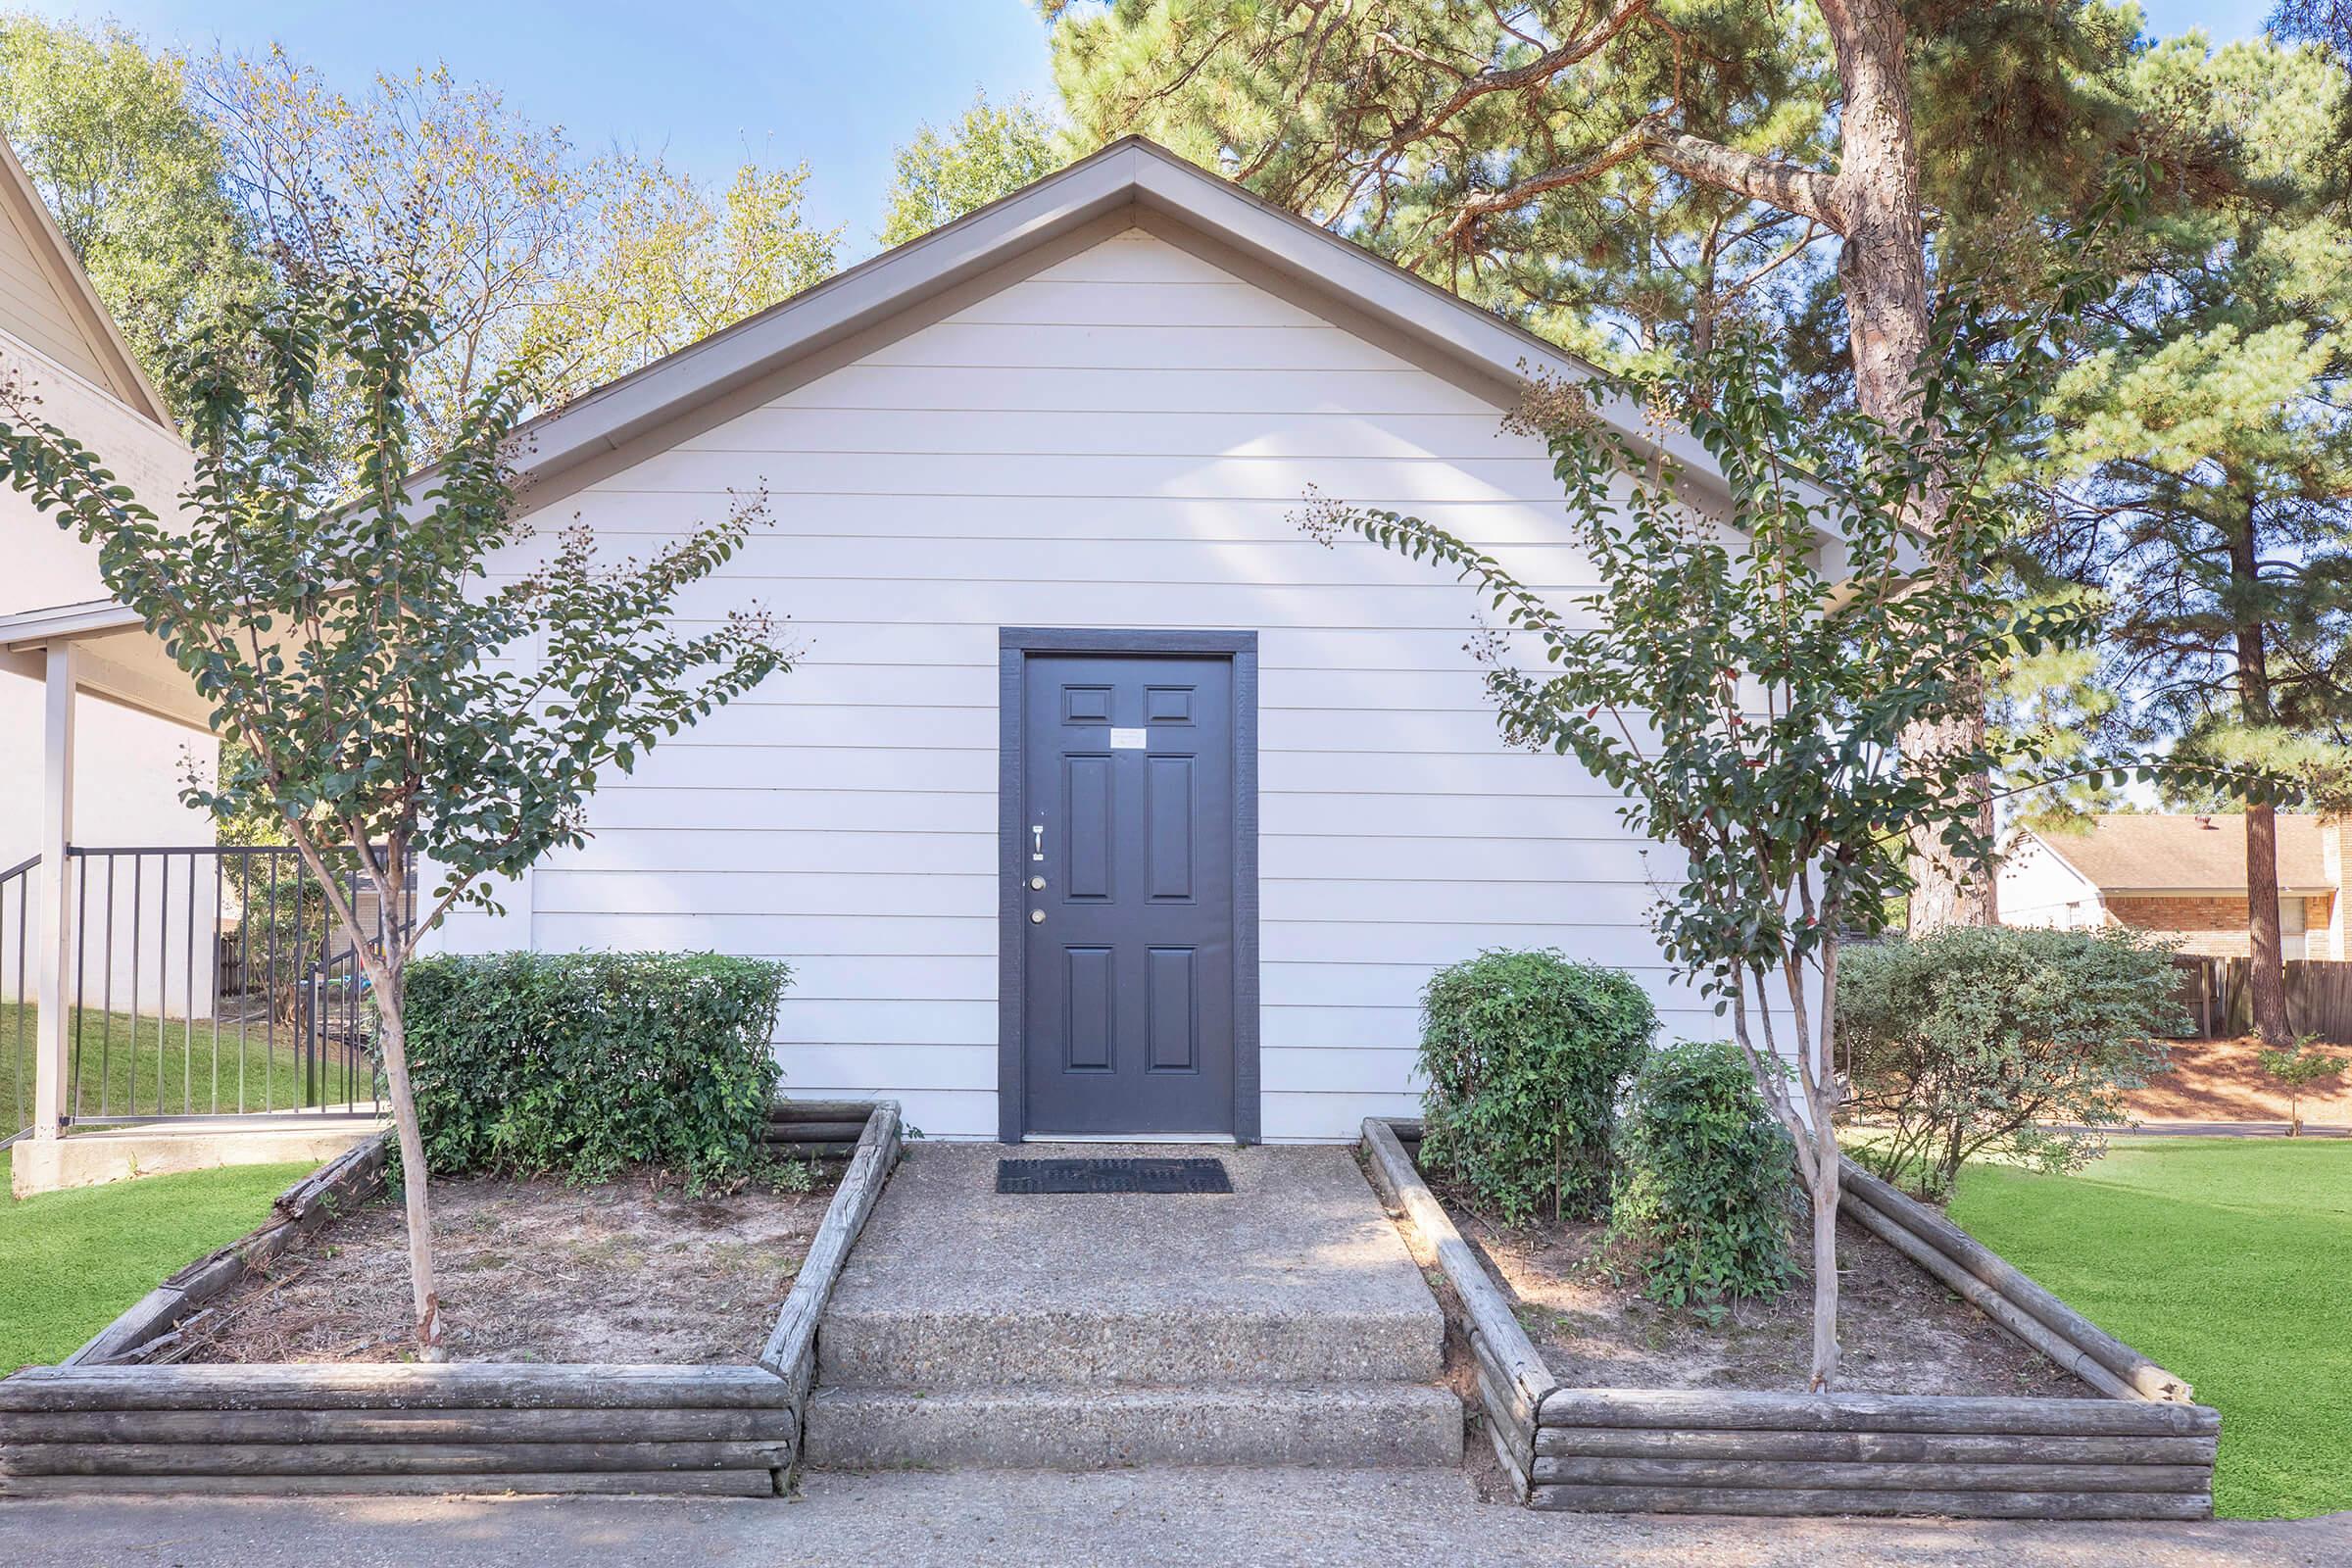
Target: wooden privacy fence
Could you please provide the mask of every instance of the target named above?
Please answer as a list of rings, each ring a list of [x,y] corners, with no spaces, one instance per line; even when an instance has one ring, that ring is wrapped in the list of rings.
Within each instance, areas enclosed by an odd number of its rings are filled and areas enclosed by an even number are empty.
[[[2189,1017],[2189,1032],[2182,1039],[2230,1039],[2253,1033],[2250,985],[2251,959],[2178,954],[2173,960],[2180,983],[2178,999]],[[2329,1044],[2352,1044],[2352,960],[2290,959],[2283,963],[2289,1026],[2296,1034],[2311,1034]]]

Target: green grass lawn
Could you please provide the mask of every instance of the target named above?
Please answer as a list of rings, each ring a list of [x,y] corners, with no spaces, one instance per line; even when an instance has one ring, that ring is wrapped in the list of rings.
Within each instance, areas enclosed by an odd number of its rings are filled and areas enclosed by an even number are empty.
[[[339,1061],[306,1097],[303,1065],[296,1048],[297,1030],[281,1021],[272,1032],[260,1021],[220,1023],[217,1060],[213,1022],[87,1009],[77,1011],[79,1070],[74,1113],[79,1116],[229,1113],[241,1110],[286,1109],[324,1102],[339,1103],[352,1097]],[[0,1114],[16,1117],[0,1134],[30,1125],[34,1093],[32,1054],[38,1009],[0,1002]],[[359,1099],[368,1098],[365,1079],[358,1086]]]
[[[241,1166],[130,1181],[15,1200],[8,1196],[10,1150],[0,1150],[0,1375],[26,1364],[50,1363],[71,1352],[172,1272],[261,1225],[277,1194],[315,1167],[310,1163]]]
[[[2077,1176],[2047,1176],[1991,1164],[1967,1167],[1950,1210],[1952,1218],[2103,1327],[2192,1384],[2199,1401],[2219,1407],[2225,1420],[2215,1491],[2216,1512],[2229,1517],[2299,1517],[2352,1508],[2352,1142],[2329,1140],[2115,1139],[2109,1153]]]

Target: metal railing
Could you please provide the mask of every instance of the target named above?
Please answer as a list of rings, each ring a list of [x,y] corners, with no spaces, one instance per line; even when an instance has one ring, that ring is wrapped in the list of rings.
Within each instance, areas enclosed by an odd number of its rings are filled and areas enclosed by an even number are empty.
[[[0,1017],[6,1017],[10,1033],[6,1059],[11,1069],[8,1119],[0,1135],[0,1144],[12,1142],[31,1127],[34,1112],[31,1039],[35,1018],[29,962],[30,898],[42,858],[37,854],[0,872],[0,975],[8,982],[0,990]]]
[[[289,846],[74,847],[67,851],[69,933],[66,1116],[74,1123],[99,1123],[291,1112],[380,1112],[381,1089],[365,975],[316,874]],[[40,874],[37,858],[0,875],[0,1017],[14,1033],[2,1062],[13,1070],[9,1099],[13,1132],[32,1120],[38,1030],[34,970],[41,904],[29,894]],[[397,938],[414,917],[414,906],[386,911],[354,857],[328,868],[373,943]]]

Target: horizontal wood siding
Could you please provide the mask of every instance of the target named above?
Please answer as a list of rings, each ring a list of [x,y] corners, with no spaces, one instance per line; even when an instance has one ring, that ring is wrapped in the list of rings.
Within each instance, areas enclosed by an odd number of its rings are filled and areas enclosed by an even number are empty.
[[[1500,554],[1526,580],[1566,595],[1591,584],[1591,566],[1567,541],[1549,459],[1486,401],[1183,251],[1136,231],[1079,254],[564,499],[617,551],[641,552],[764,486],[775,523],[681,610],[699,620],[754,597],[790,616],[798,668],[607,784],[591,808],[592,844],[545,863],[530,886],[530,938],[544,948],[691,947],[782,956],[798,968],[777,1035],[791,1095],[894,1098],[926,1135],[986,1136],[996,1129],[997,631],[1004,625],[1255,629],[1259,633],[1263,1125],[1268,1138],[1349,1139],[1367,1115],[1411,1114],[1417,996],[1431,969],[1494,945],[1544,946],[1633,969],[1657,994],[1669,1032],[1712,1033],[1713,1014],[1671,988],[1643,922],[1667,858],[1623,833],[1613,795],[1565,760],[1505,750],[1466,645],[1480,604],[1445,574],[1361,544],[1318,545],[1294,520],[1309,486],[1350,501],[1419,509]]]

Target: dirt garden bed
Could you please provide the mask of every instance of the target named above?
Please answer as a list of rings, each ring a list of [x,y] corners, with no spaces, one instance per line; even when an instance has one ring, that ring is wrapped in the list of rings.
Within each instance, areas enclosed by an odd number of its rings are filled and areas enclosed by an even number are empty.
[[[763,1342],[824,1217],[838,1171],[799,1163],[780,1168],[798,1180],[755,1179],[728,1193],[697,1196],[638,1174],[592,1185],[514,1178],[441,1179],[432,1185],[436,1256],[453,1358],[462,1361],[683,1364],[740,1364]],[[398,1203],[381,1197],[318,1229],[260,1267],[189,1323],[159,1359],[251,1363],[398,1361],[413,1356],[405,1222]]]
[[[586,1187],[535,1181],[446,1180],[435,1183],[438,1250],[454,1362],[406,1361],[409,1302],[400,1211],[381,1200],[387,1137],[373,1137],[283,1193],[268,1225],[178,1272],[59,1366],[26,1368],[0,1382],[0,1497],[74,1493],[235,1494],[671,1493],[763,1496],[783,1494],[797,1460],[818,1319],[902,1147],[896,1103],[798,1102],[776,1106],[763,1144],[848,1157],[802,1193],[772,1183],[700,1197],[639,1177]]]
[[[1509,1299],[1548,1370],[1565,1386],[1602,1388],[1792,1390],[1804,1387],[1810,1361],[1811,1285],[1805,1258],[1785,1294],[1768,1302],[1749,1301],[1713,1316],[1644,1299],[1635,1278],[1614,1273],[1602,1250],[1604,1226],[1582,1222],[1547,1223],[1517,1232],[1492,1225],[1442,1180],[1430,1187]],[[1860,1393],[2095,1398],[2097,1393],[2003,1331],[1879,1238],[1847,1220],[1839,1233],[1841,1386]]]
[[[1539,1510],[1789,1515],[1868,1514],[2063,1519],[2208,1518],[2220,1418],[2173,1375],[2107,1335],[1937,1214],[1848,1164],[1840,1211],[1845,1376],[1836,1394],[1805,1393],[1810,1282],[1715,1321],[1655,1305],[1599,1267],[1597,1226],[1552,1226],[1520,1238],[1499,1233],[1440,1199],[1415,1164],[1418,1123],[1372,1118],[1364,1123],[1364,1169],[1419,1258],[1442,1274],[1449,1318],[1469,1346],[1477,1408],[1508,1493]]]

